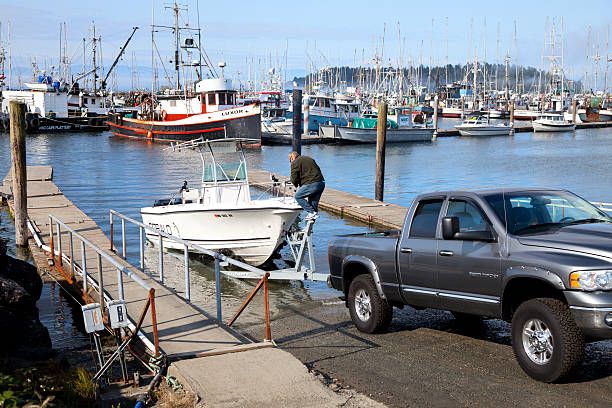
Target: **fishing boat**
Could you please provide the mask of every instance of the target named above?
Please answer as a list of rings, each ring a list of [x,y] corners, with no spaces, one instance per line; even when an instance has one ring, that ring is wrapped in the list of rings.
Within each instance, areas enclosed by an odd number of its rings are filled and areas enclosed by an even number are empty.
[[[564,116],[562,114],[548,113],[543,113],[537,119],[532,121],[532,125],[535,132],[557,132],[570,131],[575,129],[576,125],[570,121],[565,120]]]
[[[277,197],[252,199],[248,176],[248,171],[243,146],[254,143],[253,139],[233,138],[206,140],[201,138],[171,146],[172,150],[193,149],[200,153],[203,165],[201,188],[189,188],[186,183],[173,197],[155,201],[152,207],[145,207],[141,209],[143,223],[203,247],[210,250],[221,251],[255,266],[265,263],[276,251],[283,241],[287,232],[302,209],[292,197]],[[183,246],[172,241],[163,241],[164,247],[183,250]],[[157,236],[153,233],[147,233],[152,242],[156,242]]]
[[[430,123],[430,121],[422,125],[414,124],[412,112],[406,114],[402,114],[406,107],[402,107],[395,109],[390,109],[393,113],[387,118],[386,143],[399,143],[431,141],[435,130],[433,127],[427,127]],[[331,137],[338,138],[344,141],[359,143],[376,143],[377,139],[377,115],[363,115],[365,116],[352,121],[351,126],[342,126],[320,125],[319,130],[320,137]],[[416,113],[422,116],[421,112]]]
[[[204,137],[211,140],[240,135],[247,138],[261,140],[261,111],[259,102],[244,106],[235,104],[235,97],[236,91],[232,89],[231,80],[224,78],[212,78],[200,81],[196,84],[194,93],[187,98],[179,94],[167,94],[157,95],[155,99],[147,98],[141,105],[136,118],[132,114],[118,113],[111,114],[108,123],[111,132],[118,136],[165,142],[180,142]]]
[[[175,25],[171,27],[153,25],[153,34],[158,29],[169,28],[173,29],[174,57],[174,79],[166,75],[170,84],[169,88],[160,93],[154,92],[140,104],[137,114],[119,112],[112,114],[107,122],[112,133],[119,136],[162,142],[182,142],[204,137],[210,140],[231,137],[238,137],[261,140],[261,105],[259,101],[246,105],[239,104],[237,100],[237,91],[233,89],[231,80],[224,77],[225,61],[217,64],[221,71],[220,76],[201,48],[201,31],[178,25],[184,17],[178,13],[183,10],[175,0],[173,8]],[[208,67],[210,77],[206,80],[202,71],[203,66]],[[199,55],[199,59],[187,62],[194,55]],[[198,38],[188,37],[197,31]],[[183,39],[182,35],[183,30],[188,33]],[[156,45],[152,43],[154,50]]]
[[[504,123],[495,124],[491,124],[489,120],[480,116],[471,115],[463,121],[460,125],[455,125],[455,127],[459,132],[461,136],[486,136],[509,135],[512,128]]]

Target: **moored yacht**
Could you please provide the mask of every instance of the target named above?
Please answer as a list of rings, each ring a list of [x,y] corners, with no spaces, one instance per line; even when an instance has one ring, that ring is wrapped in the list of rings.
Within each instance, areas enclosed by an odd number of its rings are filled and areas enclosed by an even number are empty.
[[[511,131],[511,127],[503,123],[495,124],[490,123],[490,121],[480,116],[474,115],[470,115],[459,125],[455,125],[456,128],[462,136],[482,136],[505,135],[509,135]]]
[[[563,114],[547,113],[543,113],[537,119],[532,121],[532,125],[535,132],[555,132],[570,131],[575,129],[576,125],[570,121],[565,120]]]

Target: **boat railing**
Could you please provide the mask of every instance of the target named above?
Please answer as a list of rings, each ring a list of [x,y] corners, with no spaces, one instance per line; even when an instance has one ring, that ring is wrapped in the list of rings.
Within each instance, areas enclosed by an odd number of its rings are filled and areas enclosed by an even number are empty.
[[[214,259],[217,322],[222,325],[222,310],[220,277],[222,265],[231,265],[254,274],[261,280],[258,284],[232,319],[228,322],[228,326],[232,324],[252,299],[259,289],[263,286],[264,290],[264,297],[266,332],[265,340],[271,340],[268,284],[269,272],[263,270],[182,239],[156,228],[151,227],[111,209],[110,210],[110,250],[115,252],[114,239],[114,217],[118,217],[121,221],[121,257],[127,260],[126,222],[138,227],[139,244],[140,270],[145,273],[145,246],[146,234],[157,236],[158,245],[159,269],[157,279],[162,285],[164,281],[164,240],[171,241],[183,247],[184,269],[184,296],[177,292],[186,302],[191,303],[191,280],[189,251],[196,252],[210,256]]]
[[[104,285],[103,260],[109,263],[111,267],[116,269],[117,276],[116,299],[126,302],[125,295],[124,275],[129,278],[147,292],[147,300],[139,321],[138,326],[129,321],[128,326],[157,357],[160,353],[157,326],[157,318],[155,308],[155,289],[148,284],[142,279],[96,245],[54,216],[49,214],[49,247],[43,245],[33,224],[29,226],[38,245],[45,250],[50,252],[53,262],[57,262],[60,271],[70,283],[77,281],[75,273],[80,275],[82,283],[82,290],[85,298],[89,298],[89,287],[93,288],[97,293],[102,316],[105,316],[105,310],[109,312],[109,305],[114,299],[109,287]],[[153,343],[140,332],[139,328],[149,308],[153,333]],[[87,262],[87,249],[95,251],[97,259],[96,266],[97,278],[90,274]],[[81,263],[77,263],[75,259],[75,238],[80,241]],[[68,234],[68,248],[67,253],[63,253],[62,238],[62,233]],[[65,262],[70,275],[62,267]]]
[[[281,198],[283,202],[293,199],[289,196],[287,196],[287,189],[288,185],[291,185],[289,181],[271,181],[269,182],[264,182],[250,183],[250,187],[251,186],[255,187],[263,191],[256,197],[256,200],[264,199],[268,195],[277,198]]]

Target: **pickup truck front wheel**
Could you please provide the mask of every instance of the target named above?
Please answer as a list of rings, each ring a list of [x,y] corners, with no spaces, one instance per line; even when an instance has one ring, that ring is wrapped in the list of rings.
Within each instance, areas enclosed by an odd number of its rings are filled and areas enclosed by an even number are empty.
[[[565,378],[582,363],[585,344],[584,337],[574,321],[567,305],[559,300],[551,298],[537,298],[525,302],[519,306],[513,316],[511,329],[513,350],[521,368],[534,379],[545,382],[552,382],[561,380]]]
[[[350,315],[353,322],[360,331],[368,333],[373,333],[385,331],[388,327],[392,319],[392,307],[383,299],[379,295],[374,282],[370,275],[363,274],[356,277],[351,283],[348,294],[348,303]]]

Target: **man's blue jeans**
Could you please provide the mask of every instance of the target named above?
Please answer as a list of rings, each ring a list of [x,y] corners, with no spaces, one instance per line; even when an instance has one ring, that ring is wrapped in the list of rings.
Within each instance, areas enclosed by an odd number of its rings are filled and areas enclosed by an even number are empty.
[[[304,185],[298,188],[294,196],[294,197],[298,203],[303,209],[309,213],[314,213],[318,212],[318,204],[323,191],[325,187],[325,183],[326,182],[322,181]]]

